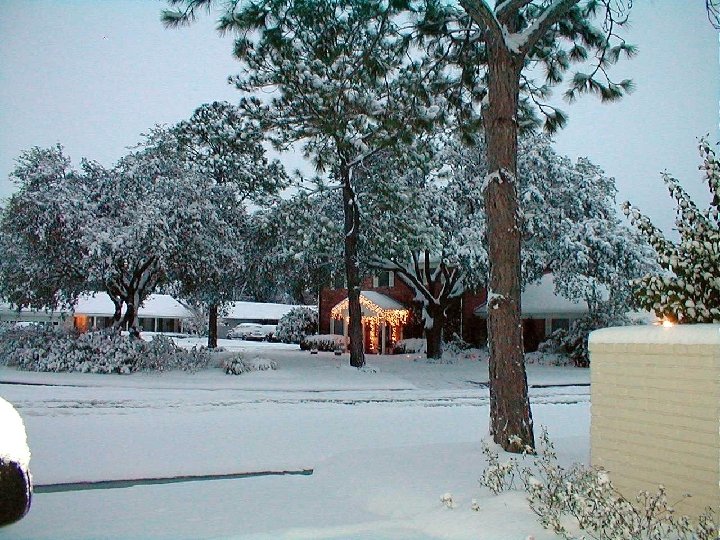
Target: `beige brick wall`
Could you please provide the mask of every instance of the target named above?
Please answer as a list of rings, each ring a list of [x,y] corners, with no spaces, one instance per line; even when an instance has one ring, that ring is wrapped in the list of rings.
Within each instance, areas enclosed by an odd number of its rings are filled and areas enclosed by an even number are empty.
[[[685,492],[694,495],[676,506],[678,512],[696,516],[709,505],[720,511],[720,325],[681,326],[667,328],[654,326],[611,328],[594,332],[590,338],[592,411],[591,432],[591,459],[593,465],[607,469],[615,486],[627,497],[632,499],[639,490],[655,491],[660,483],[667,488],[670,501],[675,503]]]

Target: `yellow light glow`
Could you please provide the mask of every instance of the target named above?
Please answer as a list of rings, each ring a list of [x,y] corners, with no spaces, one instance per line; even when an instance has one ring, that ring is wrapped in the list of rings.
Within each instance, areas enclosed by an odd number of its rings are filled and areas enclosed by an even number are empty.
[[[675,326],[676,323],[668,319],[663,319],[661,325],[664,327],[671,327]]]
[[[372,312],[374,315],[363,315],[361,320],[363,325],[367,325],[370,333],[370,348],[376,350],[380,351],[379,340],[379,329],[386,323],[390,325],[391,340],[393,344],[397,341],[401,325],[405,324],[409,318],[409,310],[403,309],[384,309],[371,301],[362,295],[360,295],[360,302],[361,306]],[[346,319],[343,314],[348,310],[349,300],[346,298],[331,309],[331,317],[334,319]]]

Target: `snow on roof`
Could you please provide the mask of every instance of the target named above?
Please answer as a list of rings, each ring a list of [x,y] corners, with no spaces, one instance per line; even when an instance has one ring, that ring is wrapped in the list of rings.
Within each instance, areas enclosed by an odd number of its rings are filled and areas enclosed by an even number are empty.
[[[521,294],[522,315],[527,316],[551,314],[574,314],[581,315],[588,313],[588,306],[583,302],[578,302],[569,300],[559,295],[554,292],[554,282],[551,274],[545,274],[539,282],[527,286]],[[475,310],[475,314],[482,316],[487,315],[487,306],[484,304]]]
[[[389,296],[373,291],[361,291],[361,295],[379,307],[385,310],[402,310],[408,308]]]
[[[170,295],[158,294],[151,294],[138,310],[138,317],[179,318],[187,318],[192,316],[192,313],[184,306]],[[109,296],[104,293],[88,293],[81,295],[73,310],[77,314],[81,314],[95,316],[113,316],[114,312],[114,306]]]
[[[294,308],[299,307],[307,307],[311,309],[317,309],[317,306],[303,306],[273,303],[262,303],[254,302],[239,301],[230,303],[226,313],[223,318],[227,319],[268,320],[278,320]]]

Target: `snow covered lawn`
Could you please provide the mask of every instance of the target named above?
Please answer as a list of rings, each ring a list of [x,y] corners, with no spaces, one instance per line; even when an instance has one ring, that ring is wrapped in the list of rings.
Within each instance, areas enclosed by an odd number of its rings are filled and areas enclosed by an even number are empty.
[[[484,465],[480,444],[488,429],[487,361],[463,359],[451,364],[431,364],[415,356],[368,356],[369,369],[358,371],[348,366],[348,357],[324,353],[313,355],[282,344],[227,341],[219,345],[276,361],[279,369],[233,376],[215,368],[192,375],[183,373],[111,375],[28,373],[0,367],[0,395],[15,405],[25,421],[32,455],[31,466],[36,486],[58,483],[284,471],[313,470],[312,475],[271,475],[224,480],[206,480],[106,489],[36,493],[31,511],[23,521],[0,530],[0,539],[190,538],[497,539],[556,538],[542,529],[518,492],[493,497],[476,482]],[[589,370],[532,365],[528,369],[536,425],[547,425],[563,463],[588,460],[589,430]],[[452,494],[456,507],[449,509],[439,500],[447,492]],[[469,509],[473,498],[481,503],[478,513]]]

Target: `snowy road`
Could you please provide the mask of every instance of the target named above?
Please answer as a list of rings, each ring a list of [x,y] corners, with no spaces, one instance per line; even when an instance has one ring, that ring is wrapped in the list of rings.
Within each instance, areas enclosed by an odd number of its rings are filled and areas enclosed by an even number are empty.
[[[0,395],[15,404],[26,423],[32,454],[31,467],[36,484],[159,478],[193,475],[239,475],[256,472],[314,469],[312,475],[188,481],[166,485],[139,485],[124,488],[36,494],[31,513],[17,525],[0,530],[0,539],[141,538],[490,538],[548,538],[524,507],[514,523],[516,534],[507,537],[507,519],[468,510],[470,499],[481,494],[477,482],[483,461],[479,443],[488,431],[488,389],[476,383],[488,380],[476,362],[458,365],[384,364],[375,372],[363,373],[326,364],[313,366],[302,356],[302,365],[281,357],[279,371],[232,378],[214,370],[197,374],[134,375],[129,377],[22,373],[0,368]],[[589,390],[584,370],[536,367],[530,384],[579,384],[530,389],[536,424],[547,425],[564,461],[587,460],[589,425]],[[439,496],[450,490],[462,508],[450,511],[439,504]],[[490,498],[484,506],[519,504],[517,499]]]

